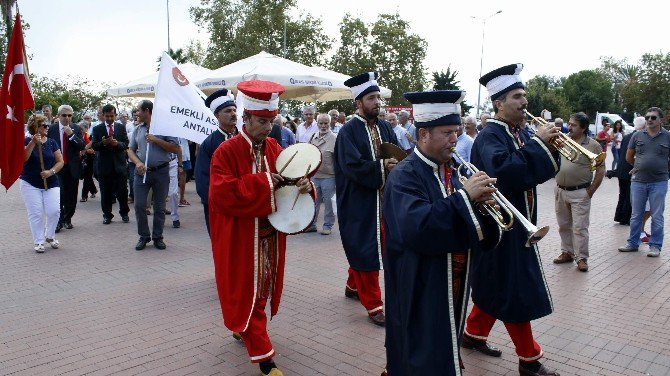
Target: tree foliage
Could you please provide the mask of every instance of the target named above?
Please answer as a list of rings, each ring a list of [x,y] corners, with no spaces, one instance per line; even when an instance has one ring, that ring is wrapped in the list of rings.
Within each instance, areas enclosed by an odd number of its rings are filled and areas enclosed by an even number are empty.
[[[570,114],[574,112],[570,107],[564,95],[562,85],[562,80],[551,76],[541,75],[543,76],[537,76],[531,79],[526,83],[526,87],[528,103],[528,111],[534,115],[539,116],[542,110],[546,109],[551,112],[553,117],[558,117],[567,118]]]
[[[114,103],[119,107],[124,104],[128,100],[115,98],[112,100],[108,95],[106,90],[96,88],[108,87],[111,85],[96,83],[89,80],[78,77],[69,77],[65,79],[57,79],[31,75],[31,81],[35,103],[35,107],[38,111],[42,106],[47,104],[51,105],[55,112],[60,105],[65,104],[72,106],[75,113],[75,119],[79,120],[84,113],[89,112],[95,112],[99,106],[108,103]]]
[[[177,64],[182,64],[188,62],[188,59],[186,54],[182,48],[179,48],[175,50],[171,48],[169,48],[167,52],[168,55]],[[158,64],[156,71],[160,71],[160,64],[162,59],[162,55],[161,54],[156,60]]]
[[[585,70],[569,75],[563,84],[563,89],[565,97],[571,107],[577,111],[584,111],[590,118],[594,118],[596,112],[609,112],[613,104],[614,95],[611,82],[605,74],[596,70]]]
[[[210,37],[203,66],[214,69],[256,54],[263,51],[279,56],[283,56],[284,26],[286,26],[286,58],[308,65],[324,64],[324,56],[331,43],[330,38],[322,31],[321,20],[303,12],[297,17],[288,16],[290,11],[298,12],[296,0],[201,0],[200,6],[190,8],[191,19],[198,25],[202,25],[209,33]]]
[[[405,105],[410,103],[403,96],[403,92],[423,91],[426,85],[426,70],[423,63],[426,56],[427,42],[419,36],[408,32],[410,28],[409,23],[401,18],[400,13],[394,14],[381,14],[372,26],[370,33],[372,40],[370,51],[376,67],[383,75],[380,79],[380,83],[392,90],[392,97],[386,101],[391,105]]]
[[[409,23],[398,14],[380,14],[376,21],[369,25],[360,19],[347,13],[340,23],[340,43],[334,54],[328,62],[328,67],[333,70],[351,76],[364,72],[375,70],[380,72],[379,83],[392,90],[392,97],[385,100],[390,105],[406,105],[410,104],[403,98],[403,92],[416,91],[422,91],[427,86],[426,71],[423,61],[425,60],[427,44],[425,40],[419,36],[409,32]],[[325,103],[323,109],[339,108],[349,114],[356,110],[351,100]]]
[[[432,72],[433,83],[432,90],[462,90],[457,79],[458,71],[452,71],[449,65],[446,72],[442,71],[436,71]],[[463,114],[467,114],[474,107],[469,105],[464,101],[461,104],[461,109]]]

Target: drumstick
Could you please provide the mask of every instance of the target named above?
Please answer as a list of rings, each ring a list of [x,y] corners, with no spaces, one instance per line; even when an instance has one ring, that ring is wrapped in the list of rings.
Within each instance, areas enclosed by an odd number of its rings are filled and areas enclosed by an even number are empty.
[[[283,172],[294,158],[298,153],[299,150],[296,150],[294,154],[293,154],[282,168],[278,173],[280,176]]]
[[[293,210],[296,204],[300,194],[299,189],[294,200],[291,210]],[[303,178],[305,178],[307,177],[309,172],[311,168],[311,164],[309,164],[306,172]]]
[[[42,148],[41,141],[37,144],[38,148],[38,152],[40,163],[41,170],[44,171],[44,162]],[[45,177],[42,178],[44,185],[44,189],[47,190],[48,190],[48,185]]]

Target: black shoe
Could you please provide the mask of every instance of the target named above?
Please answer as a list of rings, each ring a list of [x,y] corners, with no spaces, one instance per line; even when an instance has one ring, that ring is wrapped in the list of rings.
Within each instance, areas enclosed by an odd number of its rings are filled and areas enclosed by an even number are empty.
[[[352,289],[347,286],[345,286],[345,297],[352,299],[359,300],[358,292]]]
[[[477,351],[489,356],[496,357],[500,357],[502,353],[499,349],[495,347],[490,345],[485,341],[480,341],[472,339],[466,335],[463,335],[461,345],[463,348],[470,349]]]
[[[381,312],[379,312],[373,315],[370,315],[369,318],[375,325],[384,327],[385,325],[385,315],[383,311]]]
[[[111,223],[112,221],[113,220],[109,217],[104,217],[103,220],[103,224],[105,224],[106,225]]]
[[[69,229],[73,229],[73,226],[71,222],[69,221],[63,224],[63,226],[64,228]]]
[[[146,238],[140,237],[140,238],[135,248],[138,251],[143,250],[146,246],[146,244],[152,239]]]
[[[180,221],[178,220],[174,221],[173,222],[173,228],[180,228]]]
[[[123,215],[121,216],[123,223],[128,223],[129,221],[129,216],[127,215]]]
[[[63,227],[62,223],[60,222],[59,221],[56,227],[55,232],[56,233],[60,233]]]
[[[154,245],[154,247],[160,250],[162,250],[166,249],[166,245],[163,240],[164,239],[153,239]]]
[[[538,361],[528,363],[520,361],[519,364],[519,371],[520,375],[533,376],[561,376],[554,370],[550,370]]]

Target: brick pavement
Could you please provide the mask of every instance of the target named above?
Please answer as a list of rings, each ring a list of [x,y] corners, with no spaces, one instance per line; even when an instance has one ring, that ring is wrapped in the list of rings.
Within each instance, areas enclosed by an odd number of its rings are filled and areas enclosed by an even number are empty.
[[[257,367],[249,363],[244,346],[235,342],[223,325],[213,277],[213,264],[200,207],[192,183],[187,185],[187,197],[194,205],[181,209],[181,229],[166,227],[165,238],[169,248],[161,252],[150,246],[142,252],[135,252],[136,224],[133,215],[129,225],[117,221],[103,227],[99,197],[79,204],[73,222],[75,228],[58,234],[63,248],[38,255],[33,252],[26,213],[17,185],[0,196],[0,258],[0,375],[256,375]],[[611,222],[617,198],[617,180],[605,180],[595,197],[592,211],[590,272],[578,273],[573,266],[551,264],[559,245],[553,206],[553,180],[539,187],[540,223],[552,226],[551,232],[541,243],[543,262],[555,305],[556,313],[532,323],[538,341],[544,348],[547,364],[560,370],[562,375],[670,375],[670,313],[669,258],[667,248],[658,259],[647,258],[644,253],[620,254],[615,249],[625,242],[629,228]],[[279,313],[268,326],[277,354],[276,361],[287,375],[378,375],[385,362],[384,331],[368,322],[363,307],[343,296],[347,266],[336,227],[333,235],[307,234],[289,237],[284,295]],[[494,328],[490,341],[503,349],[503,357],[495,360],[464,349],[465,375],[518,375],[513,345],[499,321]]]

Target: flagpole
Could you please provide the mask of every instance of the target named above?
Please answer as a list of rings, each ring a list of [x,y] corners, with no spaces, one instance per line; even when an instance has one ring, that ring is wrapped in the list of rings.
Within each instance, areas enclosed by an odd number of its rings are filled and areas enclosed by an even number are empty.
[[[145,159],[145,164],[144,162],[145,168],[145,172],[143,178],[143,184],[146,184],[146,178],[148,171],[148,164],[149,148],[151,144],[150,142],[147,142],[147,147]]]

